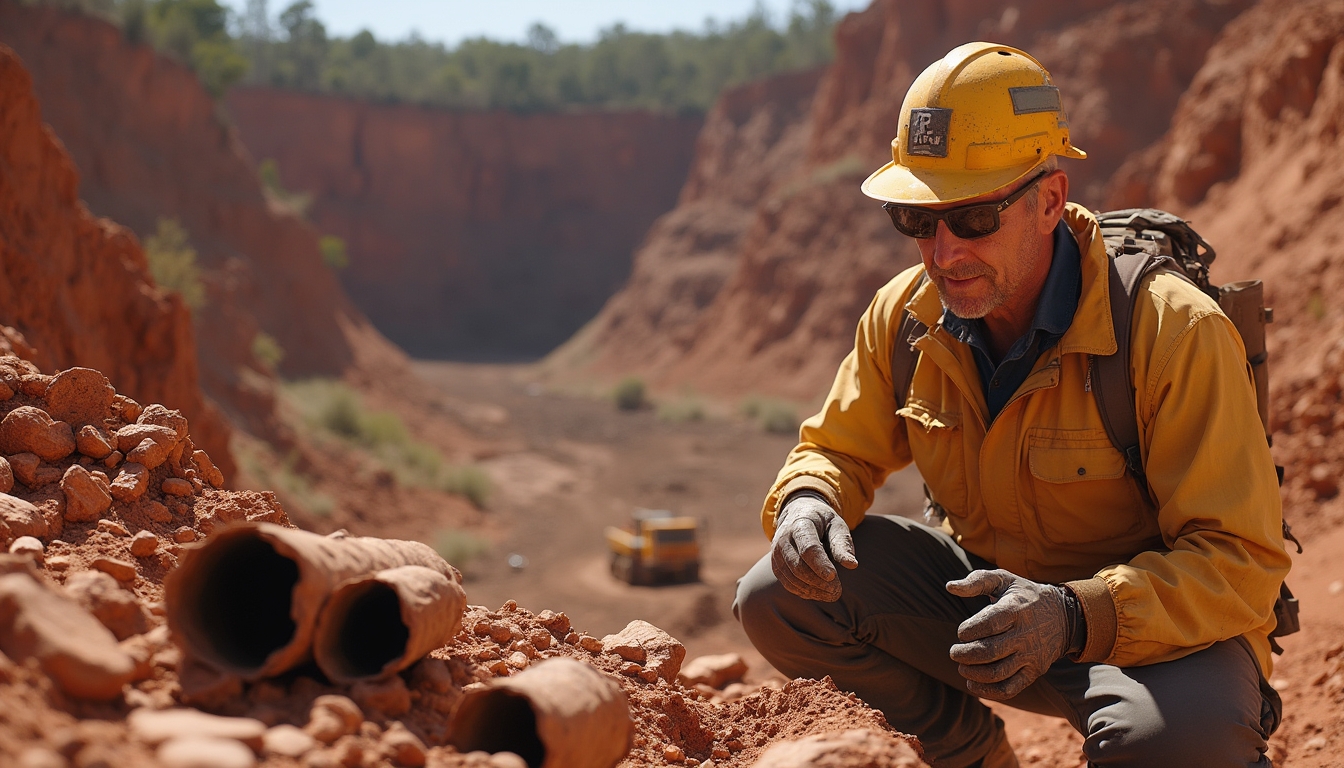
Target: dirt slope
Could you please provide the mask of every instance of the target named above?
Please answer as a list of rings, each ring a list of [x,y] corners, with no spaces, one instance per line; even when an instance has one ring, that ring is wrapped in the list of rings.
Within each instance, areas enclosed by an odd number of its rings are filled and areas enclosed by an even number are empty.
[[[13,47],[31,74],[43,116],[67,149],[80,173],[78,194],[94,213],[115,219],[143,237],[154,232],[160,217],[175,217],[186,229],[205,272],[207,299],[195,323],[203,389],[235,420],[260,435],[274,429],[273,402],[267,392],[265,367],[251,353],[258,330],[275,337],[285,353],[279,371],[288,376],[338,375],[353,366],[400,360],[400,353],[377,334],[345,296],[333,274],[321,261],[316,230],[304,221],[268,206],[252,162],[206,91],[189,69],[125,38],[118,29],[101,20],[52,8],[0,0],[0,42]]]
[[[233,466],[227,450],[229,430],[221,415],[203,399],[199,388],[192,318],[178,295],[166,295],[154,286],[138,243],[130,232],[109,220],[93,217],[78,198],[78,174],[68,154],[43,121],[29,76],[13,52],[0,45],[0,205],[0,322],[17,328],[35,350],[27,356],[45,369],[79,365],[101,369],[129,396],[183,410],[197,426],[196,439],[232,475]]]
[[[655,218],[672,207],[684,180],[701,118],[638,112],[541,113],[461,112],[407,105],[392,105],[264,88],[240,88],[229,93],[226,105],[253,157],[276,159],[285,187],[312,195],[310,217],[319,229],[346,240],[352,265],[340,275],[347,292],[383,333],[417,356],[533,357],[550,351],[594,315],[630,274],[630,254]]]
[[[1218,30],[1250,1],[1138,0],[1134,2],[1018,3],[1008,7],[987,0],[955,3],[883,1],[845,19],[837,29],[837,58],[821,81],[814,104],[796,129],[809,135],[806,155],[779,153],[769,183],[752,189],[750,222],[732,254],[734,265],[721,290],[701,300],[692,322],[681,322],[675,335],[645,326],[624,327],[627,306],[657,307],[658,296],[644,293],[659,282],[659,261],[640,258],[626,291],[614,298],[581,338],[623,340],[555,359],[557,369],[611,376],[614,372],[639,373],[661,387],[689,386],[730,396],[754,390],[807,400],[820,395],[852,341],[853,325],[877,288],[916,257],[912,246],[898,238],[874,204],[858,192],[858,182],[887,157],[903,93],[922,68],[956,45],[973,39],[990,39],[1027,48],[1051,70],[1063,91],[1076,143],[1094,154],[1087,162],[1069,164],[1077,200],[1098,205],[1104,182],[1128,155],[1158,139]],[[656,254],[677,230],[659,224],[643,249]],[[625,350],[673,348],[655,359]],[[714,144],[701,142],[701,153],[714,152]],[[667,216],[668,223],[684,214],[679,210]]]

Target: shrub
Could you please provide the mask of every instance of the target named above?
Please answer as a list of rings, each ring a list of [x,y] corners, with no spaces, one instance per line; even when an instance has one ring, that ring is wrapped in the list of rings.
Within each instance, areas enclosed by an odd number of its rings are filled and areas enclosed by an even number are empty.
[[[489,541],[466,530],[449,528],[440,530],[434,536],[434,547],[438,554],[451,564],[461,569],[477,557],[489,551],[490,547]]]
[[[457,466],[448,468],[444,474],[441,484],[442,490],[463,496],[473,503],[477,508],[484,508],[489,498],[491,491],[491,482],[488,475],[482,470],[476,467],[468,466]]]
[[[325,235],[320,238],[319,246],[324,264],[329,268],[335,271],[341,271],[349,266],[349,258],[345,242],[341,238],[331,235]]]
[[[697,399],[692,397],[685,397],[679,400],[659,404],[657,414],[660,420],[671,423],[682,423],[703,421],[706,415],[703,404]]]
[[[629,411],[639,410],[647,405],[645,386],[641,378],[631,376],[623,379],[614,387],[612,394],[613,399],[616,405],[620,410]]]
[[[197,253],[189,242],[187,232],[177,220],[172,218],[159,218],[157,224],[156,232],[145,240],[144,250],[151,275],[157,284],[165,290],[179,294],[186,305],[194,311],[205,305],[204,287],[200,279],[200,272],[196,263]]]
[[[257,170],[258,176],[262,183],[264,192],[269,200],[280,207],[288,209],[297,216],[301,217],[305,216],[312,201],[311,195],[305,193],[289,191],[282,185],[278,164],[274,159],[267,158],[260,163]]]
[[[795,406],[785,401],[755,396],[751,396],[744,400],[740,409],[743,416],[758,423],[765,431],[777,434],[787,434],[796,432],[800,424]]]
[[[251,347],[252,354],[268,371],[275,372],[284,357],[284,351],[275,338],[264,332],[258,332],[254,338]]]
[[[292,452],[282,461],[277,461],[270,451],[250,444],[238,443],[236,451],[245,472],[266,487],[273,489],[281,496],[284,502],[317,517],[329,517],[337,505],[332,497],[314,488],[311,481],[297,470],[298,455]]]

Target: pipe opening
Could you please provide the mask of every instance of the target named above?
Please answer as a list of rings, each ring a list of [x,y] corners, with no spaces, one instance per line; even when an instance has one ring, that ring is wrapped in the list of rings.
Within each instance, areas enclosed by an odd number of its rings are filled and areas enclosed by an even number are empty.
[[[201,633],[198,639],[220,660],[240,668],[260,668],[273,652],[286,646],[295,635],[296,625],[291,615],[292,592],[299,579],[299,567],[294,561],[277,553],[271,544],[258,538],[240,538],[215,550],[211,567],[204,568],[198,594],[183,601],[183,605],[192,605]]]
[[[482,694],[462,704],[463,709],[455,717],[455,729],[450,740],[460,752],[482,750],[492,753],[507,751],[517,754],[532,768],[540,768],[546,757],[546,750],[537,731],[536,715],[529,700],[521,694],[504,689],[496,689]]]
[[[333,605],[328,610],[340,611],[333,618],[338,629],[332,662],[339,674],[351,677],[377,676],[389,664],[399,659],[405,654],[410,633],[401,616],[400,600],[394,588],[381,582],[368,582],[352,590],[350,597],[339,606]]]

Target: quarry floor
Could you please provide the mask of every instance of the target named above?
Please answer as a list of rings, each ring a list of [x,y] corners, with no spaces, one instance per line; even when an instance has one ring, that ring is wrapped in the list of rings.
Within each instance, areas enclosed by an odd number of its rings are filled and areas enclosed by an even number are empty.
[[[769,549],[759,523],[759,506],[795,437],[768,433],[737,414],[735,403],[706,403],[709,414],[704,420],[675,422],[660,418],[655,408],[625,413],[600,396],[551,391],[536,383],[530,366],[417,361],[414,372],[455,400],[471,404],[467,412],[477,429],[511,448],[480,461],[494,483],[488,510],[495,536],[489,550],[464,565],[469,603],[495,607],[510,599],[534,610],[562,610],[596,636],[617,631],[635,617],[657,624],[685,643],[689,656],[737,651],[748,660],[750,683],[777,675],[751,645],[730,613],[736,579]],[[1303,633],[1282,640],[1288,654],[1278,658],[1273,683],[1285,700],[1285,722],[1270,743],[1275,766],[1332,766],[1344,741],[1344,712],[1335,701],[1338,684],[1322,672],[1340,666],[1340,638],[1344,636],[1344,568],[1336,554],[1344,550],[1344,528],[1337,528],[1306,543],[1288,580],[1302,602]],[[701,582],[667,587],[632,587],[610,577],[603,528],[622,523],[638,506],[700,517],[708,531]],[[1082,765],[1080,737],[1063,721],[996,705],[1024,765],[1069,768]],[[873,512],[915,516],[922,508],[921,481],[909,469],[892,477],[878,495]],[[525,557],[525,567],[510,567],[510,555]]]

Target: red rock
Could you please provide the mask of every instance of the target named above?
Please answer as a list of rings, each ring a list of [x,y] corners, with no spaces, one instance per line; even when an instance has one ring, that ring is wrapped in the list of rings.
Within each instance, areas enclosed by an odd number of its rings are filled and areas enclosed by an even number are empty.
[[[393,675],[383,680],[357,682],[351,688],[350,696],[363,711],[377,711],[389,716],[396,716],[404,714],[410,710],[411,702],[410,693],[403,679],[398,675]]]
[[[173,444],[161,442],[151,437],[147,437],[126,453],[127,461],[139,463],[151,470],[156,468],[167,460],[173,449]]]
[[[311,736],[298,727],[288,724],[282,724],[269,728],[263,736],[263,750],[267,753],[286,757],[297,758],[302,756],[317,746],[317,741]]]
[[[656,670],[659,676],[671,682],[675,681],[686,653],[684,645],[656,626],[641,620],[631,621],[620,633],[604,637],[601,642],[603,652],[614,653],[630,661],[639,663],[648,668]]]
[[[16,478],[27,487],[34,490],[58,481],[63,477],[63,471],[59,468],[43,464],[39,456],[32,453],[22,453],[9,456],[8,461]]]
[[[115,391],[106,377],[101,372],[89,368],[75,367],[58,373],[52,380],[44,396],[48,410],[54,418],[74,424],[100,423],[109,415]]]
[[[150,531],[143,530],[134,535],[131,541],[130,548],[131,553],[137,557],[147,557],[152,555],[158,550],[159,540],[157,536]]]
[[[234,740],[191,735],[174,738],[161,744],[156,753],[157,758],[164,768],[253,768],[256,764],[255,756],[249,748]]]
[[[42,668],[67,694],[80,698],[107,700],[119,696],[123,685],[133,677],[135,666],[131,658],[118,648],[115,638],[89,613],[70,600],[41,585],[30,576],[20,574],[0,575],[0,650],[14,660],[37,659]]]
[[[684,685],[692,687],[702,683],[714,689],[721,689],[729,683],[740,681],[747,671],[747,663],[738,653],[700,656],[685,664],[678,675],[678,681]]]
[[[65,582],[66,593],[99,620],[120,641],[148,630],[148,618],[145,611],[133,594],[121,587],[113,576],[100,570],[78,572],[70,575]]]
[[[43,562],[44,556],[44,546],[40,540],[31,536],[21,536],[14,540],[8,550],[10,554],[27,558],[39,563]]]
[[[83,467],[77,464],[71,466],[65,473],[61,481],[61,488],[65,495],[66,503],[65,518],[73,522],[83,522],[96,520],[110,508],[112,501],[112,494]]]
[[[143,411],[143,407],[133,399],[119,393],[114,399],[114,407],[120,416],[122,421],[129,423],[135,423],[139,416]]]
[[[12,468],[8,460],[4,457],[0,457],[0,493],[9,493],[13,488],[15,478]]]
[[[200,469],[202,475],[211,486],[215,488],[223,488],[224,484],[224,478],[223,474],[214,464],[204,450],[197,450],[193,452],[193,459]]]
[[[856,729],[837,733],[826,733],[774,744],[752,764],[752,768],[841,768],[845,766],[865,766],[869,768],[924,768],[925,764],[919,757],[919,753],[904,739],[895,734],[868,729]]]
[[[154,425],[173,429],[176,435],[176,442],[186,439],[188,435],[188,421],[180,411],[169,409],[162,405],[156,403],[145,407],[135,421],[139,424]]]
[[[105,436],[102,431],[90,424],[87,424],[81,427],[76,437],[77,449],[80,453],[96,460],[103,460],[113,453],[114,449]]]
[[[165,710],[138,709],[129,715],[127,722],[133,735],[148,744],[155,745],[171,739],[185,736],[224,739],[240,742],[254,749],[261,749],[267,726],[254,718],[217,716],[189,708],[178,708]]]
[[[93,559],[90,566],[105,573],[122,582],[134,581],[138,572],[134,564],[121,560],[105,556],[100,556]]]
[[[119,451],[114,451],[103,460],[103,465],[110,469],[115,467],[124,460],[124,455]]]
[[[165,494],[180,497],[186,497],[193,495],[194,489],[190,482],[179,478],[166,478],[162,484],[162,489]]]
[[[56,461],[64,458],[74,452],[76,445],[74,434],[69,424],[63,421],[53,421],[45,411],[31,406],[21,406],[11,411],[0,422],[0,454],[32,453],[47,461]]]
[[[130,503],[138,500],[144,495],[148,488],[149,472],[145,466],[135,462],[128,462],[122,466],[121,471],[111,484],[111,494],[119,501]]]
[[[336,695],[323,695],[315,699],[310,710],[309,721],[303,730],[321,743],[330,744],[343,736],[355,733],[364,719],[361,709],[348,697]]]
[[[394,721],[380,739],[383,750],[397,765],[413,767],[424,766],[426,762],[426,748],[424,743],[412,733],[400,722]]]
[[[187,526],[181,526],[174,533],[174,541],[180,544],[193,542],[197,539],[197,534],[195,530]]]
[[[26,536],[42,539],[46,537],[49,531],[49,526],[38,508],[31,503],[7,494],[0,494],[0,518],[13,536],[19,537]]]
[[[51,376],[38,373],[33,373],[22,376],[20,380],[20,391],[29,396],[39,398],[43,397],[53,377]]]

